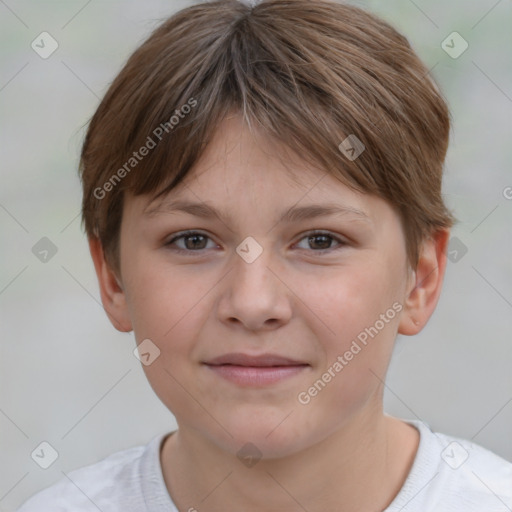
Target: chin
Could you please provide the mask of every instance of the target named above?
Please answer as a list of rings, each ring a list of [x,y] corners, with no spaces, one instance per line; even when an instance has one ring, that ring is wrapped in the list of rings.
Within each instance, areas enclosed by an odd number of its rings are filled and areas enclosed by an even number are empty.
[[[263,459],[276,459],[293,455],[308,447],[315,442],[312,438],[312,432],[308,431],[311,427],[307,421],[299,421],[296,410],[286,417],[292,409],[281,409],[278,415],[271,411],[248,414],[241,413],[235,417],[224,419],[223,424],[233,437],[224,432],[221,439],[214,440],[221,448],[241,458],[245,455],[259,457]]]

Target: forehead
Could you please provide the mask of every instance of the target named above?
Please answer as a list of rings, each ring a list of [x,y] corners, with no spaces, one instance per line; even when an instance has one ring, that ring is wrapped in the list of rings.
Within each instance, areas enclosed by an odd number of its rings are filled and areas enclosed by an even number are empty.
[[[326,172],[318,167],[307,163],[303,157],[295,153],[288,147],[277,139],[267,135],[253,125],[249,127],[243,120],[240,114],[235,114],[223,120],[217,127],[211,140],[185,181],[205,182],[221,184],[238,182],[250,189],[255,186],[279,182],[283,185],[296,186],[311,188]]]
[[[257,195],[269,199],[273,198],[281,202],[285,194],[295,197],[297,201],[307,197],[317,202],[350,199],[354,205],[361,202],[366,194],[358,193],[343,184],[341,180],[319,166],[307,161],[303,156],[295,153],[283,143],[266,135],[257,129],[248,127],[243,121],[240,115],[235,114],[223,120],[218,126],[211,141],[204,150],[200,158],[181,183],[165,197],[160,197],[153,201],[148,201],[149,208],[165,201],[169,197],[183,198],[195,195],[197,200],[201,200],[227,198],[231,201],[249,199]]]
[[[203,218],[218,218],[224,222],[237,222],[241,219],[240,215],[255,217],[252,222],[260,218],[264,222],[274,220],[298,221],[329,214],[342,215],[346,219],[377,225],[384,219],[394,214],[386,201],[373,195],[356,191],[344,184],[340,179],[295,153],[282,143],[248,127],[236,113],[219,124],[210,143],[204,150],[200,158],[181,183],[165,195],[155,198],[149,195],[126,198],[125,207],[129,216],[141,217],[142,221],[150,220],[161,214],[185,212]]]

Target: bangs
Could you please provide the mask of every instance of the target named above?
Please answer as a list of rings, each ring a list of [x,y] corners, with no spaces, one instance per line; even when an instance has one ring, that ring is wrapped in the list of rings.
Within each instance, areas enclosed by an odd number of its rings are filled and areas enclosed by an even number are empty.
[[[449,112],[428,72],[404,38],[384,21],[356,7],[329,2],[289,1],[264,1],[251,8],[236,0],[220,1],[193,6],[178,13],[161,25],[131,57],[113,83],[92,120],[82,151],[81,172],[84,183],[83,217],[89,234],[107,239],[114,246],[117,242],[125,193],[157,197],[167,194],[189,174],[227,115],[239,112],[250,130],[282,144],[305,161],[331,175],[354,190],[383,197],[404,217],[412,217],[406,230],[413,240],[410,251],[432,226],[447,223],[448,215],[440,198],[442,167],[448,143]]]

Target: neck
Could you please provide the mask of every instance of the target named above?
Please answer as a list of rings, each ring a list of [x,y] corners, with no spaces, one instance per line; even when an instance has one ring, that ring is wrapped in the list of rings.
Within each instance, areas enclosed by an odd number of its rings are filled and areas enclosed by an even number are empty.
[[[277,459],[263,459],[251,467],[245,467],[235,455],[226,452],[193,430],[182,428],[166,439],[161,456],[164,479],[174,502],[180,511],[219,512],[229,510],[243,510],[247,512],[261,512],[266,510],[322,512],[328,510],[357,512],[382,511],[389,505],[400,489],[411,467],[418,445],[419,435],[416,429],[379,411],[371,413],[365,411],[322,441],[290,456]]]

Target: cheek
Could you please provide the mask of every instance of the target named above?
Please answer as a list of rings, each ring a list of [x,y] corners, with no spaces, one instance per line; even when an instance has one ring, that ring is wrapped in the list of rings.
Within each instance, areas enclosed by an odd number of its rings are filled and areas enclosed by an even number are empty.
[[[198,323],[193,319],[200,309],[201,298],[205,296],[212,286],[206,282],[193,277],[188,270],[179,268],[173,269],[168,265],[163,265],[147,257],[144,264],[137,265],[137,270],[130,274],[129,288],[127,296],[129,297],[128,304],[135,334],[138,341],[149,337],[164,348],[171,338],[175,340],[174,349],[179,348],[179,339],[186,339],[182,331],[190,326]]]
[[[362,331],[376,322],[381,314],[386,312],[393,304],[392,272],[378,262],[374,261],[370,264],[353,265],[335,270],[330,268],[323,276],[313,276],[296,281],[303,283],[298,295],[318,319],[315,323],[318,327],[317,338],[322,339],[334,349],[339,351]]]
[[[171,269],[169,265],[163,265],[148,258],[146,264],[134,275],[130,284],[134,292],[130,307],[134,316],[133,326],[137,344],[148,338],[154,343],[159,351],[158,355],[151,364],[142,366],[146,376],[155,393],[170,410],[179,412],[180,418],[202,414],[200,408],[196,410],[187,391],[193,392],[194,367],[190,362],[193,345],[190,341],[196,339],[205,319],[201,317],[207,301],[205,296],[212,285],[202,279],[194,278],[186,268]]]
[[[394,301],[393,285],[395,276],[388,266],[374,260],[371,264],[352,265],[335,272],[330,271],[328,279],[313,279],[305,281],[301,293],[305,303],[315,314],[316,336],[324,350],[325,356],[314,378],[309,384],[319,390],[313,401],[320,410],[332,412],[326,414],[341,414],[346,415],[348,411],[355,410],[368,400],[381,384],[376,375],[382,378],[389,362],[395,338],[398,316],[393,306]],[[383,322],[381,314],[386,318]]]

